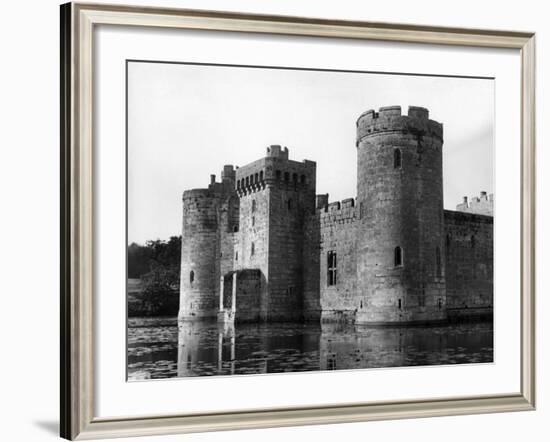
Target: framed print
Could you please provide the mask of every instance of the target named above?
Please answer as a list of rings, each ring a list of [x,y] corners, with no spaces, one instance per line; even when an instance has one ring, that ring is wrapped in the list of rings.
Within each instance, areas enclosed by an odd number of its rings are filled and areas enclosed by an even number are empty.
[[[429,27],[203,11],[71,3],[61,6],[61,212],[62,226],[61,317],[61,436],[68,439],[94,438],[359,421],[535,409],[534,300],[534,35],[529,33]]]

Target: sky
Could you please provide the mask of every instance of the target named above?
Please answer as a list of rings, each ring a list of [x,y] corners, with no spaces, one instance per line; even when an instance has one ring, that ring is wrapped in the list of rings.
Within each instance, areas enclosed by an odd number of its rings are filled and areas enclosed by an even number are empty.
[[[409,105],[427,107],[430,112],[430,118],[444,124],[443,163],[444,207],[453,211],[463,196],[478,196],[480,191],[494,192],[494,80],[488,79],[420,76],[376,73],[359,73],[220,66],[204,66],[163,63],[130,62],[128,68],[128,242],[142,243],[181,234],[182,192],[188,188],[206,188],[213,173],[219,182],[224,164],[242,166],[264,156],[267,146],[277,144],[288,147],[290,159],[299,161],[306,159],[317,162],[317,194],[329,193],[329,201],[336,201],[356,196],[356,120],[365,110],[400,104],[405,115]]]

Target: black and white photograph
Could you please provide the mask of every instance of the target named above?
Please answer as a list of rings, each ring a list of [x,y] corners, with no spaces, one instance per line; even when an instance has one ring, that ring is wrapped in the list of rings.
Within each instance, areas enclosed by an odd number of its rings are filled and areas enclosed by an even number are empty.
[[[404,73],[359,72],[129,60],[127,64],[127,295],[128,309],[127,356],[129,380],[455,364],[493,362],[493,217],[494,79],[488,78],[433,76]]]
[[[2,194],[2,390],[4,417],[1,441],[122,440],[133,442],[335,442],[442,442],[537,442],[545,440],[550,420],[550,382],[540,382],[550,366],[550,321],[546,321],[550,275],[543,262],[550,243],[550,148],[550,88],[543,85],[550,76],[550,7],[541,1],[444,3],[433,0],[379,2],[294,0],[107,0],[77,1],[30,0],[3,4],[2,147],[0,179]]]

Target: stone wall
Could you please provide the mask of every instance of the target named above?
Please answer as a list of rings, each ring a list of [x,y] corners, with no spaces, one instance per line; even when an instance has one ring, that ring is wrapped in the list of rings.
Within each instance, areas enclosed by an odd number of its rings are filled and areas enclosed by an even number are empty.
[[[304,237],[302,274],[303,282],[303,309],[304,319],[308,321],[319,321],[321,317],[320,288],[323,274],[320,265],[321,243],[321,229],[320,212],[318,209],[315,214],[310,215],[305,219],[303,238]]]
[[[218,236],[216,240],[216,251],[217,261],[216,272],[214,276],[216,282],[215,289],[219,297],[220,285],[221,277],[230,277],[235,267],[235,259],[236,255],[235,246],[235,236],[239,234],[233,230],[239,226],[239,221],[238,217],[240,200],[234,195],[230,195],[224,200],[220,204],[218,208]]]
[[[269,249],[269,225],[268,221],[269,207],[269,191],[263,187],[255,191],[250,191],[246,193],[240,193],[240,216],[239,220],[240,227],[235,240],[235,269],[239,271],[245,269],[256,269],[261,272],[263,280],[267,280],[269,272],[269,261],[268,257]],[[260,314],[263,319],[267,316],[268,304],[267,284],[263,284],[259,289],[258,293]]]
[[[488,316],[492,316],[493,300],[493,218],[489,216],[450,211],[445,210],[444,214],[445,222],[446,245],[445,250],[446,270],[447,306],[449,319]]]
[[[320,302],[322,310],[322,321],[328,321],[339,320],[354,321],[357,310],[361,308],[363,301],[357,289],[357,250],[356,246],[357,236],[357,212],[354,199],[350,198],[339,202],[333,202],[318,212],[320,224]],[[331,286],[328,275],[328,253],[336,253],[336,277]]]
[[[237,272],[237,288],[236,305],[235,322],[258,322],[260,318],[260,298],[259,296],[262,284],[262,275],[260,270],[245,270]]]
[[[270,188],[270,212],[269,227],[270,233],[269,256],[269,310],[268,317],[273,321],[290,320],[298,320],[302,318],[303,302],[302,280],[303,268],[303,241],[304,207],[306,203],[302,190],[281,183]]]

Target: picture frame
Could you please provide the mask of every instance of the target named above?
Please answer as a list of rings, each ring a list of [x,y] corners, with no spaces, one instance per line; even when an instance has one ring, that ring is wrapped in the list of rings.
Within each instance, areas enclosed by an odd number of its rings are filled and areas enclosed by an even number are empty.
[[[535,37],[533,33],[435,27],[220,12],[76,3],[61,5],[61,114],[60,118],[61,146],[61,389],[61,436],[69,440],[302,425],[453,415],[531,410],[535,408],[535,113]],[[94,95],[93,83],[94,61],[94,32],[98,25],[175,29],[215,30],[242,33],[258,33],[291,36],[313,36],[334,39],[351,39],[467,47],[506,48],[517,51],[521,59],[521,122],[521,138],[518,153],[521,159],[521,217],[520,282],[521,327],[520,344],[520,391],[416,400],[371,401],[343,404],[320,403],[316,406],[233,410],[224,412],[181,414],[157,414],[108,418],[95,416],[94,363],[94,221],[94,181],[97,176],[94,167]]]

